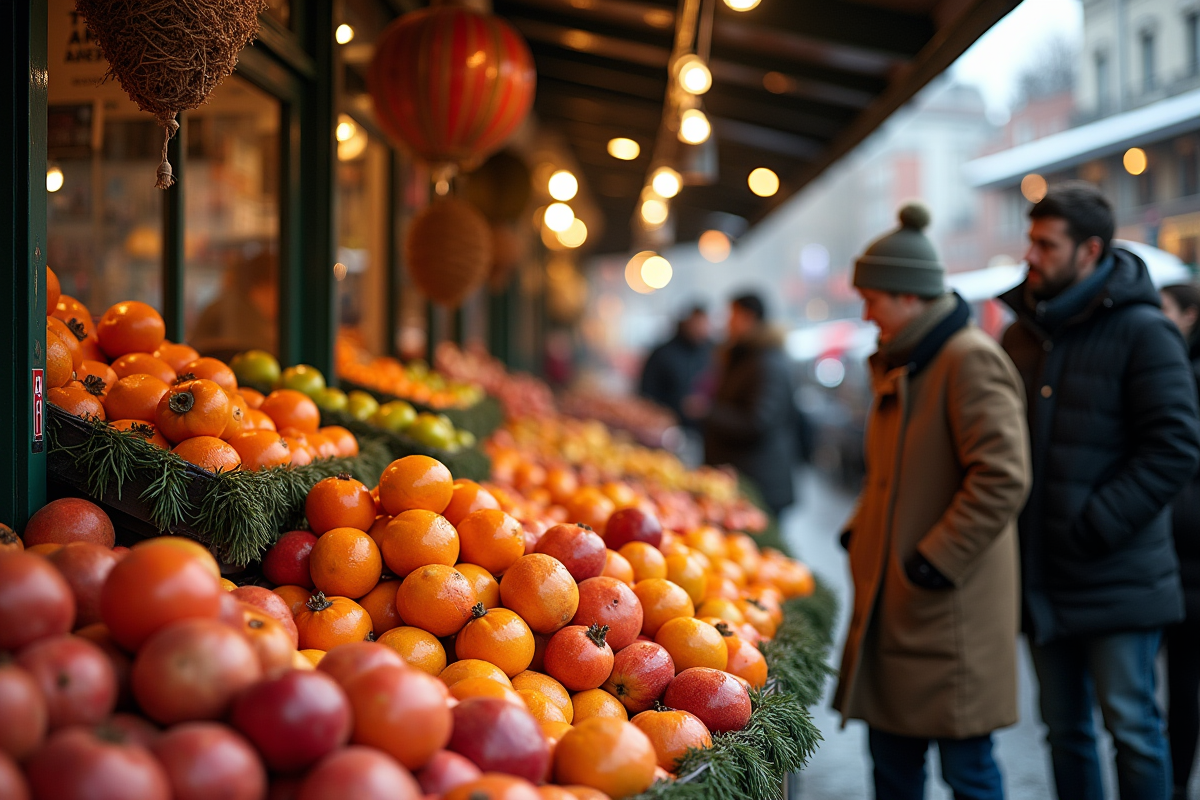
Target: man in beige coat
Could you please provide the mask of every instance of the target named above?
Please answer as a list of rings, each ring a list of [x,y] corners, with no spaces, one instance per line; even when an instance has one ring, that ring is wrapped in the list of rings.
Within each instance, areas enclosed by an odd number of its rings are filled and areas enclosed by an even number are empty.
[[[1017,371],[997,344],[971,323],[967,303],[944,289],[944,269],[924,232],[929,212],[912,204],[900,211],[901,228],[873,243],[856,263],[854,283],[865,302],[864,318],[880,327],[880,345],[870,362],[875,397],[866,433],[867,472],[858,506],[842,537],[849,552],[855,596],[834,705],[845,718],[867,722],[878,800],[920,800],[924,795],[926,753],[932,740],[938,744],[943,776],[958,800],[1002,799],[1002,780],[992,755],[991,732],[1017,722],[1016,648],[1019,622],[1019,587],[1016,522],[1031,479],[1023,395]]]

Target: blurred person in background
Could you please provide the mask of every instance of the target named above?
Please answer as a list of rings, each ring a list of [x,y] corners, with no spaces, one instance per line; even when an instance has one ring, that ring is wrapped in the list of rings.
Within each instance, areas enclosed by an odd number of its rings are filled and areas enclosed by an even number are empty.
[[[1200,462],[1200,426],[1195,379],[1180,332],[1160,312],[1161,301],[1144,262],[1130,251],[1110,246],[1115,226],[1112,206],[1095,185],[1074,181],[1055,185],[1031,208],[1026,281],[1001,297],[1018,316],[1001,340],[1025,382],[1035,482],[1019,521],[1024,631],[1028,634],[1059,800],[1101,800],[1105,796],[1095,734],[1094,709],[1097,702],[1115,745],[1117,781],[1121,800],[1167,800],[1172,794],[1171,760],[1156,697],[1155,661],[1164,628],[1184,619],[1183,595],[1172,537],[1171,503],[1193,477]]]
[[[199,315],[188,334],[187,341],[203,355],[227,360],[237,353],[250,349],[261,349],[276,355],[278,351],[278,274],[275,254],[265,247],[250,257],[239,256],[225,268],[220,294]]]
[[[712,365],[713,345],[710,339],[710,327],[707,309],[698,303],[678,322],[676,332],[672,338],[651,351],[644,364],[639,384],[638,394],[671,410],[684,427],[698,431],[700,419],[708,405],[705,383]]]
[[[777,516],[795,501],[793,478],[795,435],[795,410],[787,360],[782,348],[782,334],[767,324],[764,301],[757,294],[747,293],[732,299],[729,312],[728,339],[715,356],[715,385],[713,399],[703,424],[705,463],[712,465],[732,465],[755,484],[771,512]]]
[[[1165,629],[1168,699],[1167,718],[1174,784],[1174,798],[1186,798],[1200,732],[1200,478],[1193,477],[1172,505],[1173,544],[1180,563],[1180,574],[1184,597],[1185,620]],[[1200,289],[1189,283],[1164,287],[1160,293],[1164,314],[1178,327],[1186,342],[1194,375],[1200,387]]]
[[[913,203],[900,210],[901,227],[874,242],[856,262],[853,282],[864,301],[864,318],[879,327],[879,350],[868,359],[874,397],[866,430],[866,476],[858,504],[842,535],[854,584],[854,601],[834,703],[845,719],[865,720],[874,768],[874,796],[880,800],[921,800],[925,797],[926,759],[932,741],[938,745],[942,775],[957,800],[1000,800],[1004,795],[1001,775],[993,756],[992,732],[1017,722],[1017,640],[1019,628],[1019,587],[1016,522],[1031,480],[1023,395],[1018,373],[997,343],[972,322],[968,303],[945,289],[943,263],[923,231],[930,219],[924,207]]]

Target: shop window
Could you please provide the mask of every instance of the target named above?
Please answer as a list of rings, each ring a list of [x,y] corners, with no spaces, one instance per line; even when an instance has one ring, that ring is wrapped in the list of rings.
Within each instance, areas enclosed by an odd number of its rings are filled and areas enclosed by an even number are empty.
[[[281,129],[281,102],[235,75],[214,90],[207,104],[186,115],[185,216],[185,326],[188,342],[205,354],[226,357],[251,347],[278,353]]]
[[[1154,32],[1146,31],[1140,35],[1140,40],[1143,92],[1149,93],[1155,90],[1157,84],[1156,67],[1156,44]]]
[[[387,147],[377,139],[368,135],[361,125],[344,115],[339,121],[337,202],[338,258],[334,270],[336,282],[339,343],[377,355],[390,351],[389,333],[386,329],[389,257],[388,239],[391,228],[388,222],[390,159]]]

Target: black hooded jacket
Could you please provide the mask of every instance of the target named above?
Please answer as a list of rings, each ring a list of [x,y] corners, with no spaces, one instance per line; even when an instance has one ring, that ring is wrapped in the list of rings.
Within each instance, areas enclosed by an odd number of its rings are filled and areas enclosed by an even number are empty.
[[[1184,616],[1179,570],[1171,535],[1171,502],[1195,474],[1200,463],[1200,428],[1195,381],[1179,331],[1161,314],[1159,296],[1141,259],[1116,248],[1110,274],[1093,292],[1053,319],[1054,300],[1040,308],[1029,305],[1024,283],[1001,298],[1017,313],[1017,319],[1001,340],[1026,384],[1034,482],[1030,498],[1019,519],[1024,628],[1036,644],[1070,636],[1160,628]]]
[[[1179,561],[1187,618],[1200,621],[1200,475],[1192,479],[1173,503],[1173,527],[1175,548]],[[1191,337],[1189,356],[1197,385],[1200,388],[1200,331],[1195,331]]]

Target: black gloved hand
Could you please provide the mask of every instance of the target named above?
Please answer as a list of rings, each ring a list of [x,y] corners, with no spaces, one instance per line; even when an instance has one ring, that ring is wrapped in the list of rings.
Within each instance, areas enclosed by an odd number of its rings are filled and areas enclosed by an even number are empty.
[[[953,588],[952,582],[948,579],[919,552],[914,552],[905,565],[905,572],[910,582],[921,588],[934,591],[947,590]]]

